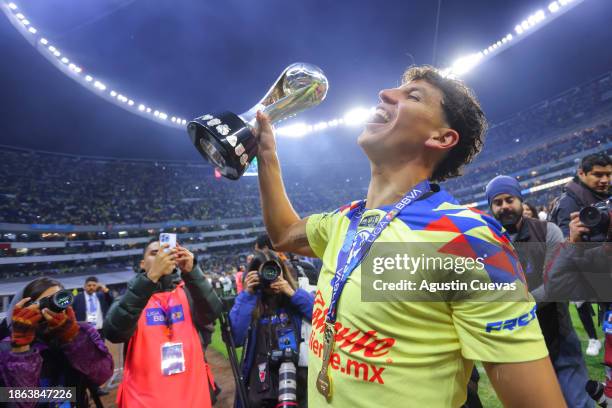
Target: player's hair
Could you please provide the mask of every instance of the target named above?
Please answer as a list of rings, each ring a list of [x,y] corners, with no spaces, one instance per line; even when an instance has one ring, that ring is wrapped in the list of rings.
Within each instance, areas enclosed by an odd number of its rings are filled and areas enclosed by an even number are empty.
[[[410,66],[403,75],[403,83],[419,80],[425,81],[440,90],[443,95],[441,107],[448,125],[459,134],[459,141],[441,161],[435,167],[432,176],[432,181],[443,181],[448,178],[460,176],[462,167],[470,163],[480,151],[484,142],[484,137],[487,127],[487,121],[478,101],[472,90],[459,80],[443,76],[434,66]]]

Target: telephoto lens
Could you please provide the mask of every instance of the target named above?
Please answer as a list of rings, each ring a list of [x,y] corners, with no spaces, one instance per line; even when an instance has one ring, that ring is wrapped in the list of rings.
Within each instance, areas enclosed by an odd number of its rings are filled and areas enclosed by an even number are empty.
[[[74,299],[72,293],[67,290],[61,290],[50,296],[41,299],[37,302],[39,306],[40,310],[42,310],[46,308],[56,313],[62,312],[72,305]]]
[[[259,276],[263,286],[268,287],[273,282],[280,276],[282,270],[281,266],[279,262],[275,260],[267,260],[260,266],[259,271]]]
[[[296,365],[291,361],[285,361],[280,365],[279,372],[279,394],[277,408],[284,407],[295,406],[297,399]]]

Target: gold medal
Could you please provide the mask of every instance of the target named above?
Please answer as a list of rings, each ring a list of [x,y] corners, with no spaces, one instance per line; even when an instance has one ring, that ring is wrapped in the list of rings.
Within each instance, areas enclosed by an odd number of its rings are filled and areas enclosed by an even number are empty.
[[[316,382],[317,389],[329,402],[332,395],[332,379],[328,371],[329,364],[331,359],[331,355],[333,351],[335,340],[335,324],[327,321],[324,333],[324,343],[322,367],[318,375]]]

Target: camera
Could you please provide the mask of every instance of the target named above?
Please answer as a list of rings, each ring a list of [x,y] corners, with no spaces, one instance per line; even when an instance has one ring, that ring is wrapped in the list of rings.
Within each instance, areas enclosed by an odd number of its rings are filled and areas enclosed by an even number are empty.
[[[281,274],[282,268],[279,262],[275,260],[269,260],[262,263],[258,271],[259,278],[262,283],[262,286],[269,287],[271,283],[275,281]]]
[[[612,211],[612,205],[611,200],[609,200],[599,202],[587,207],[582,208],[579,213],[579,219],[585,226],[589,228],[590,232],[582,237],[583,241],[598,242],[603,242],[607,240],[608,232],[610,225],[610,215]]]
[[[298,360],[297,344],[295,334],[290,322],[283,324],[277,329],[278,345],[278,349],[271,351],[270,358],[270,362],[271,366],[278,369],[279,386],[278,387],[278,403],[275,407],[282,408],[295,406],[297,399],[297,371],[296,364]]]
[[[26,304],[26,307],[33,304],[37,304],[41,311],[46,308],[56,313],[62,312],[72,305],[74,298],[71,292],[67,290],[60,290],[54,294],[40,299],[36,301],[31,301]]]
[[[264,252],[257,252],[248,267],[248,271],[257,270],[259,278],[262,287],[266,288],[280,276],[282,272],[282,266],[279,260],[271,254],[266,255]]]

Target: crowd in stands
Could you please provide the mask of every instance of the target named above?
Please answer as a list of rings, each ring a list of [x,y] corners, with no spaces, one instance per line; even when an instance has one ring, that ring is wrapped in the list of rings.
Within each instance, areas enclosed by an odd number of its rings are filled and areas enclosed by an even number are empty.
[[[263,225],[257,220],[225,225],[223,219],[261,216],[257,178],[244,176],[237,182],[216,178],[212,168],[203,162],[163,162],[85,157],[41,152],[5,147],[0,149],[0,222],[23,224],[115,225],[156,223],[174,220],[217,221],[216,225],[173,228],[164,231],[186,234],[182,239],[186,244],[249,237],[248,233],[202,238],[198,233],[228,229],[250,228]],[[573,88],[490,128],[482,155],[466,168],[462,177],[446,181],[443,185],[463,203],[473,202],[476,194],[483,192],[485,183],[502,172],[520,179],[523,188],[554,180],[542,177],[562,169],[566,178],[574,171],[582,153],[595,149],[612,153],[612,71],[580,87]],[[284,174],[287,191],[298,212],[303,215],[330,210],[364,196],[367,190],[368,168],[357,168],[340,164],[334,167],[312,166],[307,170],[289,164]],[[0,246],[0,256],[56,255],[132,249],[141,246],[135,243],[103,244],[104,239],[142,237],[158,234],[160,229],[136,229],[67,233],[27,233],[0,231],[0,242],[99,240],[99,244],[21,250]],[[0,268],[3,276],[13,278],[72,273],[87,273],[94,270],[133,267],[132,256],[104,260],[5,265]],[[199,261],[204,271],[218,277],[247,263],[239,247],[226,252],[201,251]],[[529,194],[526,199],[540,210],[547,207],[553,198],[560,195],[563,185]]]
[[[550,172],[563,168],[571,167],[575,168],[579,158],[572,160],[570,165],[562,160],[573,155],[578,155],[590,149],[596,149],[612,142],[612,120],[607,120],[592,127],[588,127],[580,131],[576,131],[556,139],[548,140],[536,145],[529,145],[523,149],[508,155],[502,154],[495,159],[483,162],[477,160],[472,165],[468,166],[463,176],[446,182],[445,187],[451,191],[457,192],[467,188],[469,193],[485,191],[483,185],[494,176],[502,173],[507,174],[522,173],[518,178],[523,180],[532,178],[536,173],[532,175],[530,169],[542,165],[548,165],[545,171]],[[612,147],[608,147],[607,151],[612,151]],[[480,191],[473,191],[476,187]]]
[[[170,220],[213,220],[260,215],[257,179],[245,176],[236,182],[215,178],[211,167],[202,163],[107,159],[75,156],[2,148],[0,152],[0,221],[10,223],[96,225],[131,224],[162,222]],[[612,71],[519,113],[503,122],[490,127],[483,152],[466,170],[464,176],[446,183],[445,187],[454,193],[473,186],[481,191],[480,185],[501,171],[508,174],[547,163],[554,163],[573,154],[604,145],[612,140]],[[329,210],[363,196],[367,188],[368,168],[355,168],[344,164],[306,171],[289,166],[285,175],[287,191],[298,212],[304,214]]]

